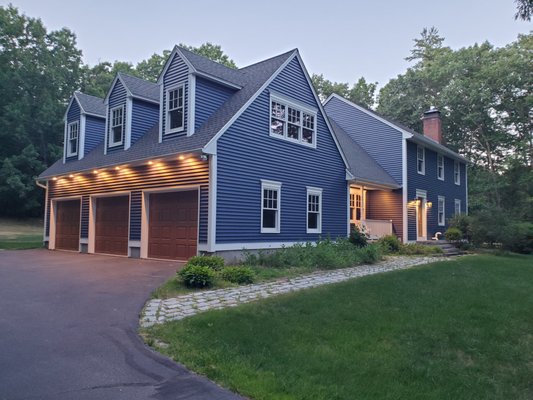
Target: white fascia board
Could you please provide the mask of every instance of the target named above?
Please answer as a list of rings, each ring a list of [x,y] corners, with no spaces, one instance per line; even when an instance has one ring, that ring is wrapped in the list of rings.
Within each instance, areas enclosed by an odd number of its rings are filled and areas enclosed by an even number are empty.
[[[107,106],[109,102],[109,98],[111,93],[112,92],[117,81],[118,79],[119,81],[119,74],[117,73],[111,84],[109,89],[104,99],[104,104]]]
[[[125,141],[124,146],[124,150],[130,149],[131,145],[131,140],[132,120],[132,116],[133,100],[132,96],[127,96],[126,101],[126,105],[125,109],[126,113],[125,134],[124,141]]]
[[[80,116],[79,134],[78,137],[78,160],[81,160],[84,156],[84,151],[86,135],[85,133],[86,125],[86,116],[83,112]]]
[[[408,199],[408,177],[407,154],[407,143],[405,135],[402,141],[402,222],[403,220],[402,229],[403,243],[407,243],[408,237],[408,211],[407,207]]]
[[[65,112],[64,115],[63,119],[66,123],[68,116],[68,112],[71,106],[73,101],[75,100],[77,101],[81,111],[81,106],[79,103],[79,102],[76,97],[76,92],[74,92],[70,99]]]
[[[187,132],[187,136],[193,135],[195,130],[195,113],[196,91],[196,77],[193,73],[189,74],[188,83],[188,117]]]
[[[293,53],[271,76],[256,92],[233,116],[217,133],[204,147],[202,151],[208,154],[216,154],[216,147],[215,145],[220,136],[224,133],[257,98],[270,84],[279,74],[290,62],[297,54],[296,50]]]

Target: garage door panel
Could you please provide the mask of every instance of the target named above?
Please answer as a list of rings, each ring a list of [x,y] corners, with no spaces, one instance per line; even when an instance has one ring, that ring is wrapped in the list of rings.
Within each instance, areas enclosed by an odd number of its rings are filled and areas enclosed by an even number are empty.
[[[195,255],[197,251],[198,213],[198,191],[180,191],[176,192],[150,194],[148,256],[154,258],[177,259],[183,260]]]
[[[120,255],[127,255],[128,245],[129,217],[129,196],[115,196],[113,197],[102,197],[96,199],[95,234],[95,252],[102,253]]]
[[[81,218],[80,211],[80,200],[72,200],[58,201],[56,204],[56,227],[55,248],[58,249],[79,251],[80,219]]]

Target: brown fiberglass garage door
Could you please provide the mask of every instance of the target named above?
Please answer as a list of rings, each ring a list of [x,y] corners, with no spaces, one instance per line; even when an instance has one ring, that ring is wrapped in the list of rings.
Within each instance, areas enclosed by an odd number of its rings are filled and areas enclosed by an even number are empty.
[[[185,260],[197,254],[198,220],[198,192],[196,191],[183,191],[164,193],[151,194],[149,202],[149,233],[148,256],[152,258],[174,259]]]
[[[120,255],[128,255],[128,249],[129,213],[129,196],[115,196],[113,197],[102,197],[96,199],[95,232],[95,253],[102,253]]]
[[[55,249],[79,251],[80,219],[80,199],[74,200],[65,200],[56,202],[56,222],[55,245]]]

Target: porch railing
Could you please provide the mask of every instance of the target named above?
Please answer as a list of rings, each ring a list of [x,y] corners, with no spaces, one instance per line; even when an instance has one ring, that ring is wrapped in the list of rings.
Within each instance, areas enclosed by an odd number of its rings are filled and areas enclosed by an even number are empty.
[[[393,234],[393,226],[391,220],[379,220],[367,219],[361,221],[361,225],[364,226],[365,230],[369,236],[370,239],[378,239],[384,236]]]

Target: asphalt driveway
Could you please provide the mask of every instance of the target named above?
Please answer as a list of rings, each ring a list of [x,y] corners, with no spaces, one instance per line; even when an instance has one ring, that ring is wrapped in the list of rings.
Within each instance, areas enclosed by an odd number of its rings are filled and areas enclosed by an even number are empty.
[[[0,399],[51,399],[55,400],[72,399],[132,400],[141,399],[236,399],[240,398],[151,350],[143,344],[137,333],[139,313],[152,290],[176,272],[177,263],[142,260],[42,250],[0,251]]]

